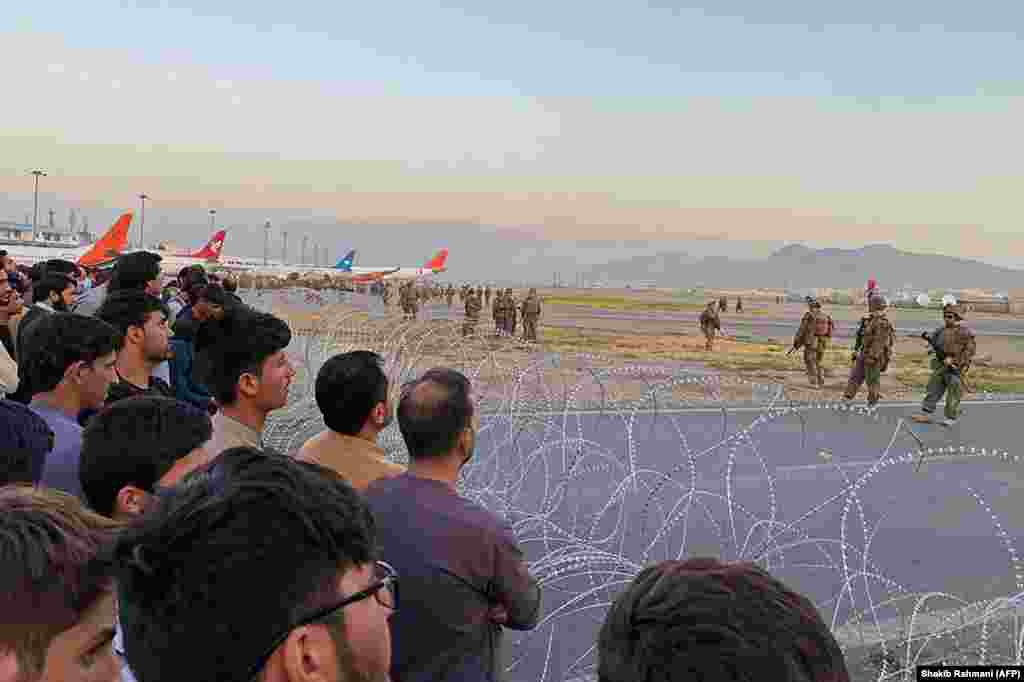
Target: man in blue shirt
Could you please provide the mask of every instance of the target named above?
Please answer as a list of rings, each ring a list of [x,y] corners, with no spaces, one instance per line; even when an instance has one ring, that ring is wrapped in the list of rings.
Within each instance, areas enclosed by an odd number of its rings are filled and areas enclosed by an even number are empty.
[[[54,433],[54,446],[44,465],[41,485],[63,491],[82,498],[79,476],[79,462],[82,434],[77,418],[82,411],[101,408],[110,385],[116,378],[115,368],[116,352],[120,344],[120,335],[114,327],[98,319],[71,313],[54,313],[39,320],[33,334],[33,344],[26,349],[26,368],[34,389],[30,408],[45,420]]]

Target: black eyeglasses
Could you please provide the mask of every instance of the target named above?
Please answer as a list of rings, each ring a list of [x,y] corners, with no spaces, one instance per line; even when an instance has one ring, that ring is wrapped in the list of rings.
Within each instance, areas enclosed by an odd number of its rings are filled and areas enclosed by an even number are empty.
[[[380,605],[394,611],[398,609],[398,574],[391,565],[378,560],[375,564],[375,580],[369,587],[351,595],[334,604],[321,608],[306,616],[300,618],[286,627],[239,681],[244,682],[254,679],[275,651],[287,638],[294,629],[320,621],[348,605],[374,596]]]

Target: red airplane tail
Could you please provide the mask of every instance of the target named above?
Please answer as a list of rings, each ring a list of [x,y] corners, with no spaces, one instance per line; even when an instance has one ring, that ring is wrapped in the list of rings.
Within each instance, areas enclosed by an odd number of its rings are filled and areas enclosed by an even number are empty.
[[[424,269],[439,270],[444,269],[448,254],[448,249],[444,248],[437,252],[435,256],[424,265]]]
[[[189,257],[196,258],[200,258],[212,261],[216,261],[220,258],[226,234],[226,230],[222,230],[215,233],[203,248],[193,253],[189,254]]]
[[[120,256],[127,245],[129,229],[133,218],[133,212],[126,212],[84,253],[77,259],[77,264],[83,267],[93,267],[107,263]]]

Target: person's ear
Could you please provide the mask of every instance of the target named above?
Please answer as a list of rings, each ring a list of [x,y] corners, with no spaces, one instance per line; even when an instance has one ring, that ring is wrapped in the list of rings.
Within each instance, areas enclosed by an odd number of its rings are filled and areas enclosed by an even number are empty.
[[[285,678],[293,682],[326,682],[337,677],[339,663],[337,650],[326,627],[304,626],[294,630],[285,641],[281,650],[281,665],[284,670]]]
[[[250,373],[244,373],[239,377],[238,390],[240,396],[251,398],[258,394],[260,383],[258,377]]]
[[[144,491],[133,485],[126,485],[119,490],[115,499],[114,510],[115,515],[119,514],[136,516],[144,513],[147,495]]]

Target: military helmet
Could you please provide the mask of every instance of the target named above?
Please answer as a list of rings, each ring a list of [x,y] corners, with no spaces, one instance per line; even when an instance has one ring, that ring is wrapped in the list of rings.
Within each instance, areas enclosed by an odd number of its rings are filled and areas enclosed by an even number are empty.
[[[945,304],[942,309],[944,315],[947,313],[951,313],[955,315],[958,320],[964,320],[964,310],[962,306],[955,304]]]
[[[885,310],[887,304],[886,300],[880,296],[872,296],[869,300],[869,311],[873,312]]]

